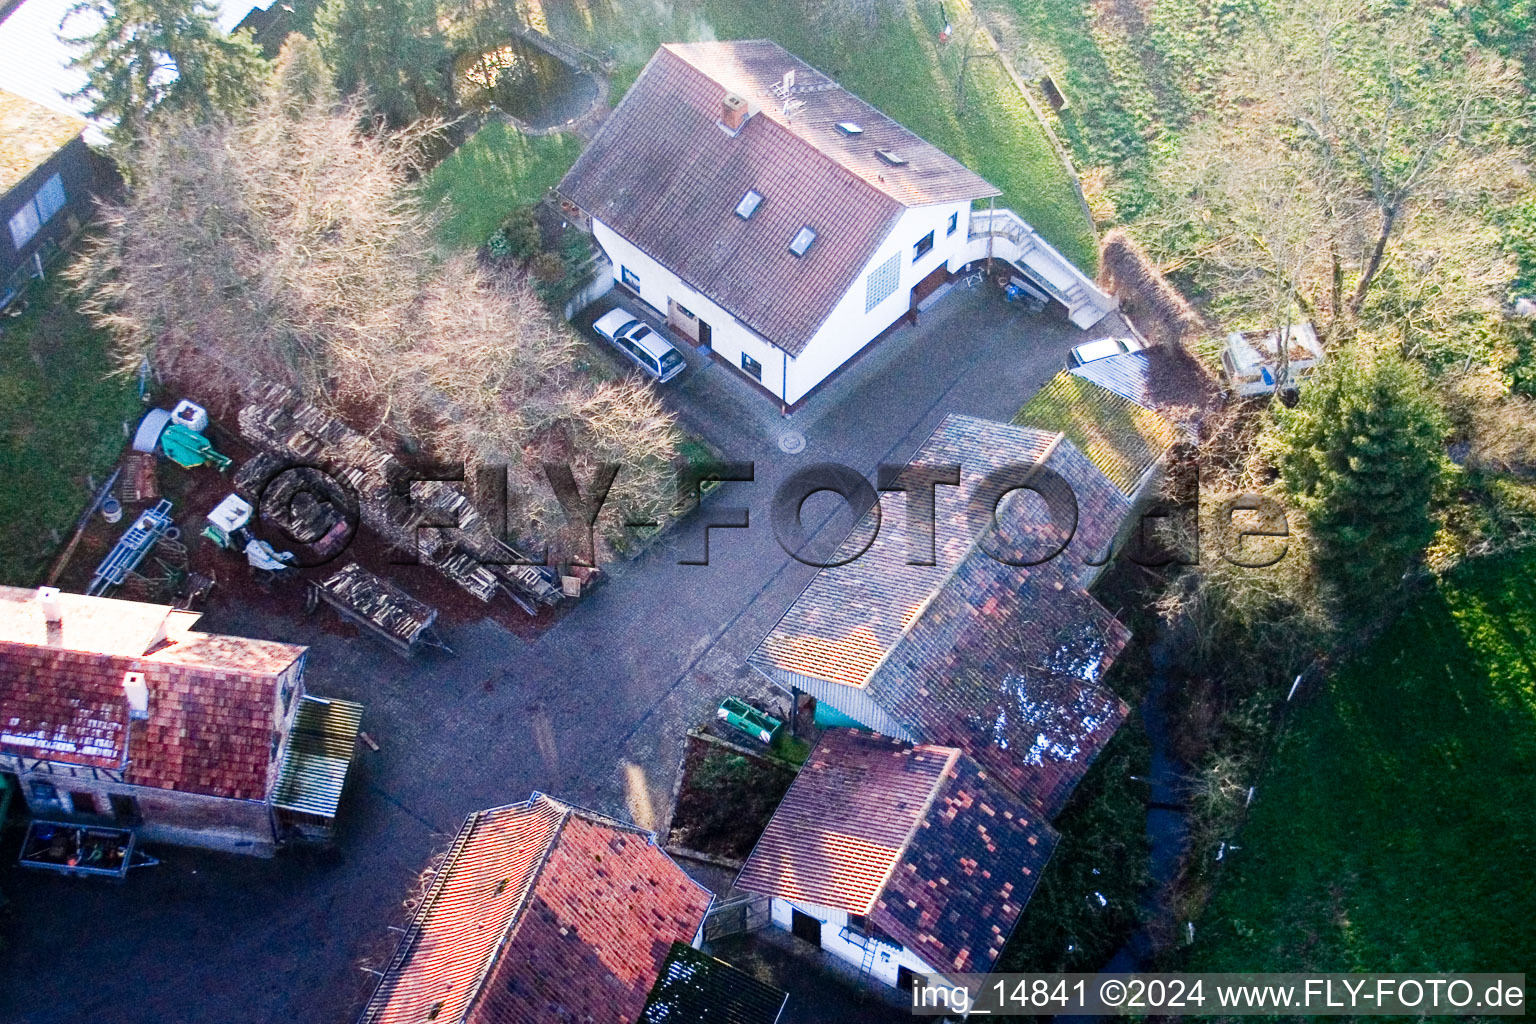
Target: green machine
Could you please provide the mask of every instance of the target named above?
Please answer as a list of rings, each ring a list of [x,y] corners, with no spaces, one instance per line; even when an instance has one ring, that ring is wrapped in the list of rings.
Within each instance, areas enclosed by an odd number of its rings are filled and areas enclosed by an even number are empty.
[[[231,465],[232,459],[216,451],[211,443],[204,435],[179,424],[173,423],[165,427],[160,439],[160,446],[165,455],[178,465],[188,469],[209,465],[224,473]]]
[[[717,709],[717,718],[733,728],[767,745],[771,745],[780,733],[783,723],[777,719],[751,706],[741,699],[734,697],[726,697]]]

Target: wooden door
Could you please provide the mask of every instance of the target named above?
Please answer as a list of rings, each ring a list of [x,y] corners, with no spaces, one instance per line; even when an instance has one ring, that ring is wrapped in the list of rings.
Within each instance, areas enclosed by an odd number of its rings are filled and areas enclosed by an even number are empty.
[[[822,932],[822,923],[819,919],[792,908],[791,921],[791,931],[793,935],[811,943],[819,948],[821,944]]]

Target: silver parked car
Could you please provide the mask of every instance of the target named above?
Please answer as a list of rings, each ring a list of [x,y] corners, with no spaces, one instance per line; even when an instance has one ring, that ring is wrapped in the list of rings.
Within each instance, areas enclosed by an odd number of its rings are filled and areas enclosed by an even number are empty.
[[[638,366],[644,373],[659,382],[667,382],[682,373],[687,366],[683,356],[673,345],[624,308],[616,308],[598,319],[593,325],[595,330]]]
[[[1106,338],[1081,344],[1072,349],[1068,358],[1068,368],[1075,368],[1096,360],[1111,357],[1141,350],[1142,346],[1137,339],[1129,337]]]

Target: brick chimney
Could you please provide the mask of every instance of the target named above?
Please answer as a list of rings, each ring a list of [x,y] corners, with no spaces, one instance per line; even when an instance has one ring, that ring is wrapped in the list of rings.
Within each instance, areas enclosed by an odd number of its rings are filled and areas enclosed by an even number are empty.
[[[746,100],[738,94],[728,91],[723,97],[722,106],[721,124],[733,134],[739,131],[749,115],[749,108]]]

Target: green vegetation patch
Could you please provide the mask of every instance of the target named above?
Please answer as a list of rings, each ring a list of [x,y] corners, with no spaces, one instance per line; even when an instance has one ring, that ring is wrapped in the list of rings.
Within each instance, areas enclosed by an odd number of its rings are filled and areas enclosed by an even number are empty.
[[[1122,493],[1131,494],[1143,475],[1177,440],[1175,427],[1156,413],[1065,370],[1054,377],[1021,408],[1012,421],[1017,425],[1063,433]]]
[[[1536,582],[1536,553],[1470,563],[1440,583],[1296,715],[1269,774],[1260,782],[1254,809],[1203,923],[1193,970],[1329,971],[1518,970],[1530,962],[1536,893],[1526,881],[1536,843]]]
[[[580,153],[580,142],[573,136],[557,133],[540,136],[524,135],[508,124],[498,121],[488,124],[435,167],[423,180],[422,195],[428,206],[443,206],[440,239],[449,246],[464,248],[482,245],[514,209],[537,201],[561,179]]]
[[[0,584],[30,586],[39,583],[59,539],[66,540],[92,496],[87,487],[88,475],[101,485],[126,443],[121,424],[136,422],[140,408],[133,382],[109,375],[113,367],[109,339],[75,311],[73,303],[55,275],[46,285],[35,285],[29,293],[30,308],[19,318],[0,318],[0,463],[6,470],[0,478]]]

